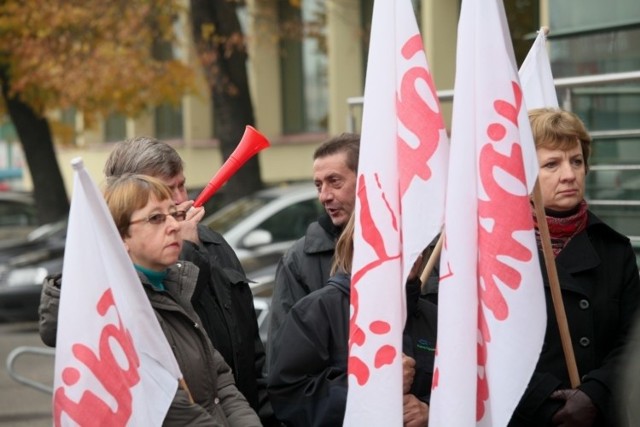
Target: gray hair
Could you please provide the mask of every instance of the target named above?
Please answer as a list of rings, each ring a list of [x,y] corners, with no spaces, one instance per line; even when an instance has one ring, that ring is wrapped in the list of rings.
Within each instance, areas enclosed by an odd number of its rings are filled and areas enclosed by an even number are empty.
[[[359,151],[360,135],[352,133],[343,133],[323,142],[315,151],[313,155],[313,160],[344,152],[346,155],[346,162],[349,169],[355,173],[357,173],[359,157]]]
[[[129,173],[132,174],[140,174],[163,178],[172,178],[184,170],[184,166],[183,161],[175,149],[166,143],[151,137],[137,137],[131,139],[125,140],[118,143],[109,156],[104,167],[104,173],[106,177],[119,176]]]

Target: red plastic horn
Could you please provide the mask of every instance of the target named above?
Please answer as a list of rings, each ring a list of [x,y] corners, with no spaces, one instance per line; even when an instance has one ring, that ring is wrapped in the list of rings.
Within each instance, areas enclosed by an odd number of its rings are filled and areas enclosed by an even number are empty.
[[[206,203],[221,186],[226,183],[233,174],[248,160],[263,149],[268,148],[270,144],[266,137],[251,126],[247,125],[242,138],[235,150],[209,182],[196,199],[193,206],[199,207]]]

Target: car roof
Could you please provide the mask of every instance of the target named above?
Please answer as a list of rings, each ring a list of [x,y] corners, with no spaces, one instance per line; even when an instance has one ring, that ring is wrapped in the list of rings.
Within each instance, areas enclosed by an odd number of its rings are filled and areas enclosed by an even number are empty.
[[[305,181],[305,182],[301,182],[280,184],[275,186],[266,188],[256,193],[257,195],[276,198],[284,195],[288,195],[311,192],[317,191],[312,181]]]
[[[33,204],[34,202],[32,195],[29,193],[24,192],[8,191],[0,191],[0,201],[18,202],[28,204]]]

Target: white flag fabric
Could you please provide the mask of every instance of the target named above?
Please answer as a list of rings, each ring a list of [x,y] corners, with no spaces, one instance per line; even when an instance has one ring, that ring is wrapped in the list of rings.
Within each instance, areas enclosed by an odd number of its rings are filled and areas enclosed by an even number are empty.
[[[430,411],[430,426],[506,426],[531,377],[541,351],[546,324],[545,303],[529,198],[534,183],[536,167],[532,169],[532,178],[526,177],[525,164],[536,164],[535,151],[518,80],[510,37],[501,0],[463,0],[459,24],[450,157],[445,220],[445,243],[441,258],[438,313],[438,339]]]
[[[374,4],[371,39],[366,78],[358,176],[351,295],[351,309],[349,351],[349,386],[344,426],[385,426],[402,425],[402,333],[406,315],[404,283],[416,258],[441,229],[444,216],[448,139],[437,96],[428,66],[414,12],[410,0],[376,0]]]
[[[555,108],[559,106],[549,58],[546,47],[546,38],[544,31],[540,30],[532,46],[520,68],[519,75],[522,89],[526,105],[528,109],[548,107]]]
[[[107,425],[114,426],[161,425],[177,389],[178,381],[182,376],[176,360],[159,324],[109,212],[102,195],[84,168],[81,159],[74,159],[74,189],[71,205],[64,260],[58,323],[54,378],[54,394],[53,401],[55,425]]]

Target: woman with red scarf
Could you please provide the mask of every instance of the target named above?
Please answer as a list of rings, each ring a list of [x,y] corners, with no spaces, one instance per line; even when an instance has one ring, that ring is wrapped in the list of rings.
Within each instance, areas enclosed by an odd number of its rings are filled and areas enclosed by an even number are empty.
[[[513,416],[510,426],[611,426],[624,425],[616,417],[615,393],[617,389],[618,370],[627,345],[628,335],[640,297],[640,278],[634,254],[628,238],[616,232],[589,211],[584,195],[591,139],[582,122],[575,114],[557,109],[535,109],[528,113],[535,141],[539,167],[539,182],[559,280],[581,384],[575,389],[571,388],[542,254],[537,224],[538,220],[532,207],[544,279],[547,304],[547,325],[545,339],[538,364],[526,391]]]

